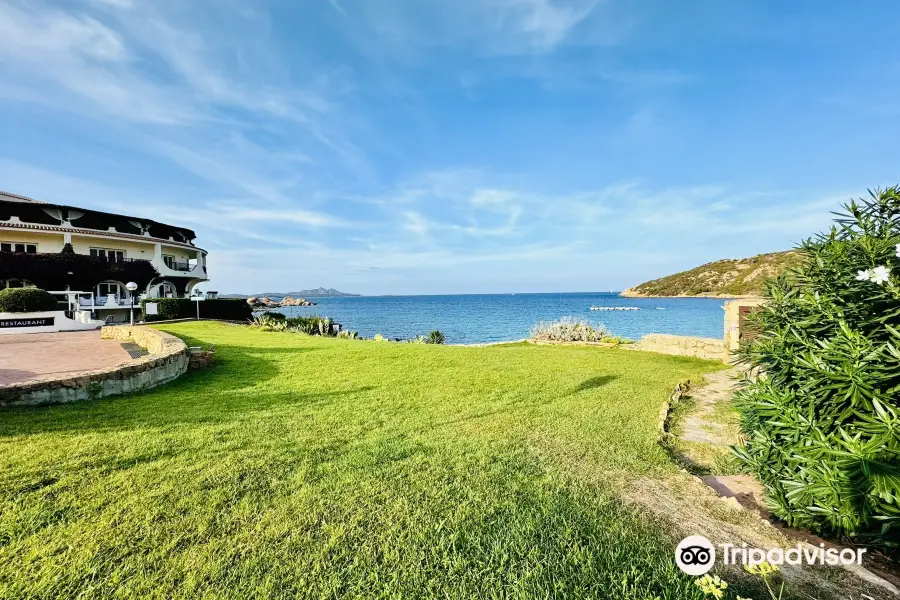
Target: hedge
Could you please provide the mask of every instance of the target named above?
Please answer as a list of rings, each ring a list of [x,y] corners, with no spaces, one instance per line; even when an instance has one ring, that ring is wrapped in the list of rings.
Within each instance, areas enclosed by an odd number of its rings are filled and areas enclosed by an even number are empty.
[[[141,301],[141,310],[143,319],[148,322],[165,320],[189,318],[197,318],[197,301],[185,298],[163,298],[161,299],[145,299]],[[199,308],[200,318],[216,319],[236,321],[250,321],[252,314],[252,308],[244,299],[215,299],[199,301]],[[147,315],[145,307],[148,302],[157,303],[157,315]]]
[[[58,310],[57,301],[55,297],[44,290],[36,288],[11,288],[0,290],[0,312],[20,313],[33,312],[54,311]]]
[[[136,282],[139,289],[145,289],[159,273],[149,260],[111,261],[103,257],[75,254],[70,245],[66,245],[63,251],[56,253],[24,253],[0,252],[0,280],[11,279],[26,279],[39,288],[53,290],[62,290],[67,289],[86,291],[92,290],[97,283],[109,280],[125,283]]]
[[[870,198],[847,203],[831,229],[803,243],[799,249],[805,259],[788,277],[783,275],[766,286],[766,304],[748,318],[759,334],[741,347],[741,357],[751,369],[742,382],[736,399],[746,443],[734,451],[762,483],[768,508],[789,525],[834,535],[855,538],[855,542],[900,547],[900,276],[900,186],[872,192]]]

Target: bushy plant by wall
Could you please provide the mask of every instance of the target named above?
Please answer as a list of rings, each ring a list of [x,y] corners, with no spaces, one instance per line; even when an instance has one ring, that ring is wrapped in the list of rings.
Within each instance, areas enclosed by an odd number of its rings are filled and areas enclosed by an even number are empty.
[[[189,318],[195,318],[197,314],[197,301],[185,298],[162,298],[160,299],[145,299],[141,301],[142,318],[146,321],[154,321]],[[252,314],[252,309],[244,299],[215,299],[199,301],[199,312],[201,318],[217,319],[233,321],[250,321]],[[149,301],[157,304],[157,315],[147,315],[145,306]]]
[[[767,501],[773,513],[790,525],[835,534],[871,539],[891,546],[900,543],[900,306],[900,187],[872,192],[869,198],[848,203],[830,231],[802,243],[799,249],[805,258],[789,277],[782,276],[767,285],[767,303],[749,319],[759,335],[740,350],[742,359],[754,368],[742,383],[737,398],[747,444],[734,450],[764,484]]]
[[[595,327],[586,321],[564,316],[559,321],[548,323],[542,322],[537,324],[531,331],[531,339],[539,341],[574,342],[600,342],[607,333],[602,326]]]
[[[60,310],[58,307],[58,301],[55,297],[44,290],[36,288],[13,288],[9,289],[0,290],[0,312],[20,313],[31,312],[53,311]]]

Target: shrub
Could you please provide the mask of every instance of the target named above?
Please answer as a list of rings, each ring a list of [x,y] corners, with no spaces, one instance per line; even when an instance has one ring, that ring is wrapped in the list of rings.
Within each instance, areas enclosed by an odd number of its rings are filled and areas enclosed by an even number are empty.
[[[328,317],[312,316],[302,316],[287,318],[281,313],[273,312],[265,312],[254,317],[251,326],[263,329],[267,331],[290,331],[313,335],[331,337],[345,337],[354,339],[358,336],[357,332],[343,332],[340,325]]]
[[[323,317],[315,315],[309,316],[301,316],[289,318],[286,322],[289,328],[310,335],[316,335],[330,337],[336,337],[340,331],[340,325],[328,317]]]
[[[433,330],[428,336],[425,343],[432,344],[445,344],[445,336],[442,332],[438,330]]]
[[[147,299],[141,300],[142,317],[146,321],[154,321],[189,318],[196,318],[197,312],[196,301],[186,298],[161,298],[159,299]],[[201,318],[216,319],[235,321],[250,321],[252,317],[252,309],[244,299],[212,299],[199,301],[199,313]],[[157,303],[157,315],[147,315],[145,308],[147,302]]]
[[[286,319],[278,319],[277,317],[273,317],[271,313],[262,313],[262,314],[254,316],[251,325],[253,327],[259,328],[268,331],[285,331],[289,329],[289,326]]]
[[[771,511],[788,524],[836,534],[870,537],[887,544],[900,543],[900,360],[900,250],[900,190],[896,187],[870,194],[872,198],[848,203],[830,231],[802,243],[799,249],[807,258],[789,274],[767,284],[765,305],[749,318],[758,336],[741,348],[740,356],[753,369],[741,384],[736,400],[747,442],[734,452],[761,479]]]
[[[58,308],[58,302],[56,298],[44,290],[36,288],[11,288],[0,290],[0,312],[20,313],[27,312],[37,312],[63,310]]]
[[[531,331],[531,339],[539,341],[578,342],[598,342],[607,334],[603,326],[595,327],[583,320],[577,320],[571,317],[563,317],[559,321],[548,323],[542,322],[537,324]]]

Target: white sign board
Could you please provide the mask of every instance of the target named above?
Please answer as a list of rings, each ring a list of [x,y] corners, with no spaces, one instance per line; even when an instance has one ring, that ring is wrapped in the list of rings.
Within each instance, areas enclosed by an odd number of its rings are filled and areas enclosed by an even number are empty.
[[[146,302],[144,309],[146,315],[158,315],[158,303]]]

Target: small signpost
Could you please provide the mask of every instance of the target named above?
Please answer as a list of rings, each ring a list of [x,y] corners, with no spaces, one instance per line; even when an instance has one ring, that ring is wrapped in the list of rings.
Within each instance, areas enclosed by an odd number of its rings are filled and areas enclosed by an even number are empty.
[[[200,320],[199,303],[199,302],[204,300],[205,299],[202,295],[198,295],[192,297],[196,304],[196,313],[198,322]]]

